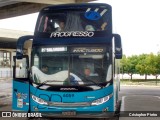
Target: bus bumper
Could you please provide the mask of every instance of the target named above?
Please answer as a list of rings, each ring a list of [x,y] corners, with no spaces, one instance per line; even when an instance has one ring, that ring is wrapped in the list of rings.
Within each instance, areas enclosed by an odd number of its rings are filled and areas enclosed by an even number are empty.
[[[64,115],[61,113],[42,113],[42,117],[53,118],[110,118],[114,117],[114,112],[105,112],[103,113],[79,113],[75,115]]]

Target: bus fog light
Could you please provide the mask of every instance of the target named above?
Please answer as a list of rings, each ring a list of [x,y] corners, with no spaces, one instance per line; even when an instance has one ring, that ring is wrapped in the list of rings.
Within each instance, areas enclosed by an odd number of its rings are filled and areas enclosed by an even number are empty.
[[[101,111],[106,112],[108,111],[108,108],[105,108]]]
[[[39,109],[36,107],[32,107],[35,108],[33,109],[37,111]]]

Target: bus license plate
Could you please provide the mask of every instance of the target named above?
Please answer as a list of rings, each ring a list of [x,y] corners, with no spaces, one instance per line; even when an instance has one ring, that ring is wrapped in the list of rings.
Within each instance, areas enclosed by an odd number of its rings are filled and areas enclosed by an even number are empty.
[[[62,112],[62,115],[67,116],[75,116],[76,114],[76,112],[74,111],[66,111]]]

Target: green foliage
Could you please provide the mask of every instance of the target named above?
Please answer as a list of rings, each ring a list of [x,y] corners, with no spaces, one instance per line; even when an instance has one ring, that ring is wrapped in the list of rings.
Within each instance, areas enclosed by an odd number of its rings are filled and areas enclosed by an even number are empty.
[[[138,61],[138,56],[134,55],[130,57],[127,58],[125,55],[122,57],[121,63],[120,61],[121,67],[121,73],[126,73],[130,75],[132,80],[132,75],[138,72],[136,70],[135,68]]]
[[[132,75],[135,74],[139,74],[144,75],[146,76],[145,79],[147,79],[147,74],[148,75],[152,75],[151,74],[155,76],[156,76],[156,79],[160,73],[160,54],[156,55],[155,55],[152,53],[148,54],[134,55],[133,55],[130,57],[126,57],[125,54],[121,60],[120,65],[121,63],[121,72],[122,74],[125,73],[129,74],[131,77],[132,80]]]

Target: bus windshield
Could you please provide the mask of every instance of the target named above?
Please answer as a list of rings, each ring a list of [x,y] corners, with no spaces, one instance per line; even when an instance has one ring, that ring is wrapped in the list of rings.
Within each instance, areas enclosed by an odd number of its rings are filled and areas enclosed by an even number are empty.
[[[67,9],[53,10],[47,9],[42,12],[41,13],[39,16],[35,32],[51,33],[54,32],[62,32],[81,31],[102,31],[106,30],[111,29],[111,17],[110,10],[105,6],[98,6],[100,7],[86,8],[81,8]]]
[[[110,47],[103,46],[85,46],[81,47],[77,46],[58,46],[60,47],[54,46],[49,46],[47,47],[34,47],[32,51],[32,65],[31,67],[32,79],[35,84],[40,84],[46,81],[47,81],[46,84],[50,85],[69,86],[90,85],[95,85],[100,83],[104,83],[111,80],[112,71],[111,58],[111,52]]]

